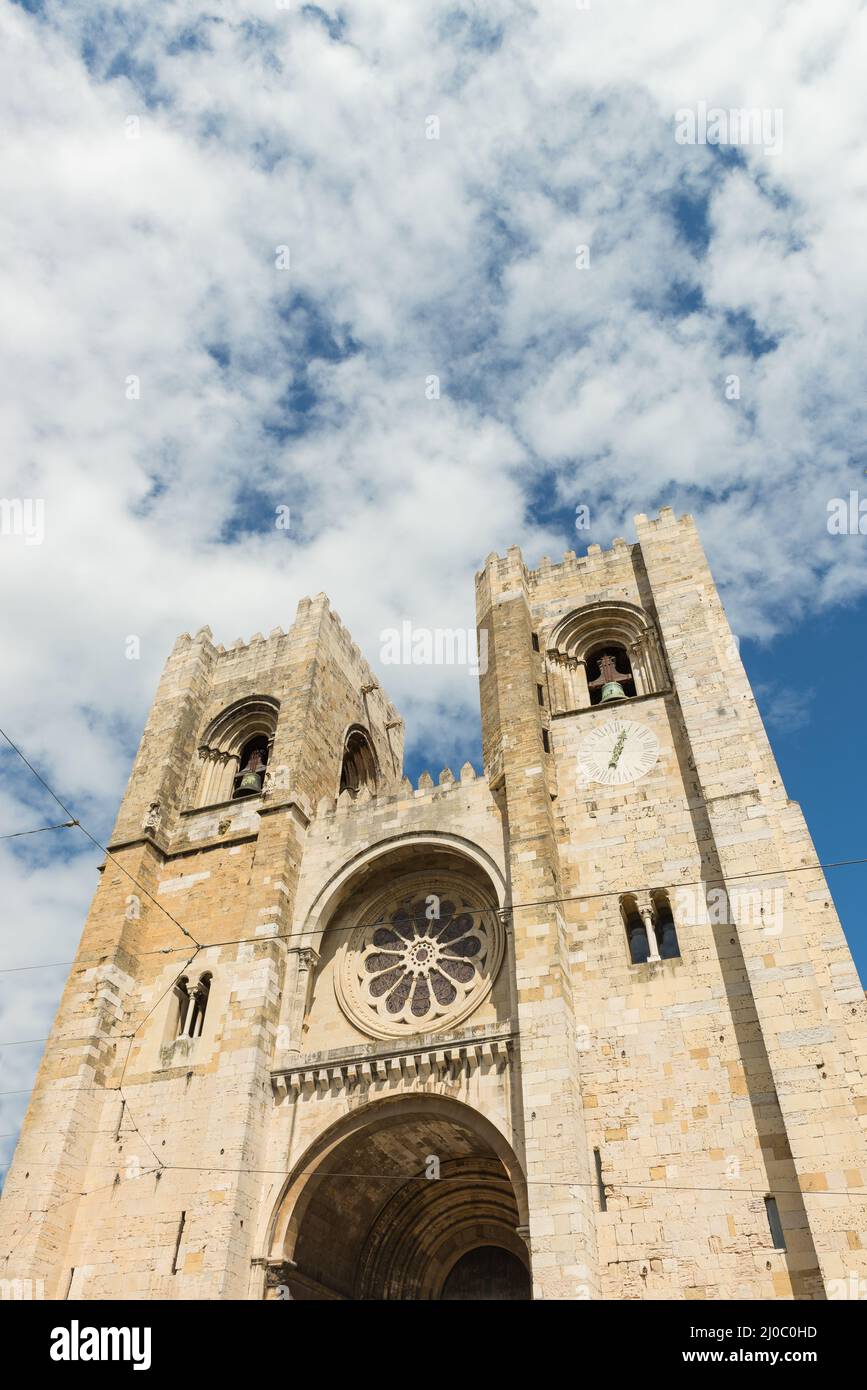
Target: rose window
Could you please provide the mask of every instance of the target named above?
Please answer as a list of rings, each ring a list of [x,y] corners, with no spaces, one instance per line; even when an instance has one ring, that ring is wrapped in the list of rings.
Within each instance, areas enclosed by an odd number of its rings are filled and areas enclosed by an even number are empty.
[[[364,923],[352,932],[337,978],[341,1004],[366,1031],[390,1037],[431,1031],[464,1018],[488,993],[502,955],[501,927],[495,911],[473,887],[456,892],[454,882],[432,886],[427,879],[414,891],[384,897],[364,912]]]

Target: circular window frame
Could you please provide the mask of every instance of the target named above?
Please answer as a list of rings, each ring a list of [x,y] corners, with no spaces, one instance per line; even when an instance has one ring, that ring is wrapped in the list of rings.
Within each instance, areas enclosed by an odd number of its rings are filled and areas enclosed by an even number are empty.
[[[483,1004],[489,996],[502,964],[505,947],[505,936],[494,891],[487,892],[473,879],[450,868],[437,871],[406,875],[364,902],[352,915],[335,960],[334,984],[337,1001],[345,1016],[361,1031],[371,1037],[390,1041],[453,1030]],[[404,899],[418,895],[427,898],[436,886],[440,899],[460,895],[462,906],[475,914],[486,912],[490,941],[488,960],[484,975],[477,974],[476,981],[463,1000],[445,1007],[441,1015],[414,1028],[411,1022],[391,1022],[372,1007],[362,995],[354,962],[367,934],[375,927],[390,925],[385,914],[396,910]]]

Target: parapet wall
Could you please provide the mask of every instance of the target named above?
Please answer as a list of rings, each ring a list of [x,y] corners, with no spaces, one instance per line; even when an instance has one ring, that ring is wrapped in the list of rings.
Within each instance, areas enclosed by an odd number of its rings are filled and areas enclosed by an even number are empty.
[[[518,590],[522,590],[539,629],[541,646],[546,631],[570,610],[604,599],[610,601],[620,598],[654,612],[653,597],[647,580],[640,543],[630,543],[618,536],[607,551],[597,544],[589,545],[584,556],[568,550],[558,563],[543,555],[536,570],[526,567],[519,546],[510,547],[505,556],[489,554],[483,570],[476,574],[477,611],[481,617],[494,604]],[[670,530],[672,548],[695,537],[695,522],[690,514],[676,518],[671,508],[662,508],[658,517],[650,521],[641,513],[633,519],[642,533],[661,529]]]

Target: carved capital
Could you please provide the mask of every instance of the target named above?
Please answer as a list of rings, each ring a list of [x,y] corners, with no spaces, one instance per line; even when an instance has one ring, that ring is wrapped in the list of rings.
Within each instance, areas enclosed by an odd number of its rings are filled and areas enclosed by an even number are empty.
[[[320,958],[318,953],[313,947],[300,947],[297,951],[299,959],[299,967],[303,970],[310,971],[315,970]]]

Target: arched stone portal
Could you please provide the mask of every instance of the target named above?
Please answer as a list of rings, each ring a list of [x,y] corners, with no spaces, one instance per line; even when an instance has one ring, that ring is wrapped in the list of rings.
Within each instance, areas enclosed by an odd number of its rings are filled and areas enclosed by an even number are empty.
[[[266,1296],[279,1296],[280,1285],[296,1300],[347,1299],[413,1300],[530,1298],[529,1256],[518,1228],[526,1223],[525,1183],[516,1157],[496,1128],[468,1106],[441,1096],[422,1094],[371,1103],[345,1118],[308,1151],[287,1184],[275,1217]]]

